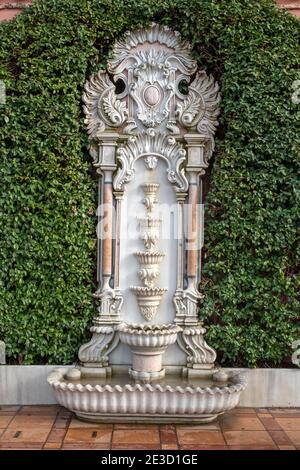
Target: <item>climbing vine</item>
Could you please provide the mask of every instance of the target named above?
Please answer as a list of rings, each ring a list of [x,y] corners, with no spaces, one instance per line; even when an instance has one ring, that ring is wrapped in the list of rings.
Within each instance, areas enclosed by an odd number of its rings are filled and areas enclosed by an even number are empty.
[[[83,118],[81,97],[84,83],[90,74],[105,66],[115,40],[127,30],[156,21],[177,30],[190,41],[194,58],[220,82],[222,97],[222,108],[213,163],[207,180],[206,227],[202,289],[205,295],[199,314],[208,326],[207,340],[217,349],[219,362],[248,366],[290,364],[292,341],[299,338],[299,239],[297,235],[299,224],[299,104],[292,97],[299,74],[299,22],[284,11],[279,11],[272,0],[120,0],[37,0],[12,22],[0,24],[0,78],[5,84],[7,100],[0,102],[0,173],[1,177],[0,216],[1,235],[0,240],[0,336],[6,343],[10,363],[67,363],[75,359],[79,345],[88,334],[87,328],[94,311],[93,302],[95,254],[95,183],[92,177]]]

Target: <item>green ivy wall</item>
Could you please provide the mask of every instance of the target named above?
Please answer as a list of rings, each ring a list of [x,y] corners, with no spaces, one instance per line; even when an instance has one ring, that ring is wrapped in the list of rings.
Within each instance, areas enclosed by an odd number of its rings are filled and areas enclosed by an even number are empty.
[[[6,342],[10,363],[67,363],[73,361],[80,343],[88,336],[88,326],[94,311],[93,302],[95,255],[95,181],[92,175],[83,120],[81,97],[84,83],[91,73],[105,66],[114,41],[127,30],[156,20],[177,30],[192,43],[194,58],[221,83],[222,109],[213,164],[206,185],[206,232],[202,289],[205,295],[199,314],[208,326],[207,338],[218,351],[218,360],[229,365],[262,366],[290,365],[292,341],[299,338],[299,198],[299,104],[292,98],[294,81],[299,79],[299,22],[287,13],[279,10],[271,0],[119,0],[44,0],[35,2],[13,21],[0,24],[0,79],[5,81],[7,92],[6,104],[0,104],[0,292],[0,338]]]

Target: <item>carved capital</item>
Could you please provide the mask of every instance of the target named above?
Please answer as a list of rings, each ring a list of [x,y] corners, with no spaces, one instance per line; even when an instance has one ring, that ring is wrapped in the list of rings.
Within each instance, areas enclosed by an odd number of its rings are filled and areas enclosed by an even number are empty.
[[[120,321],[120,312],[124,301],[123,296],[119,291],[106,287],[105,289],[97,291],[94,295],[98,305],[98,316],[94,320],[94,325],[113,324],[118,324]]]
[[[197,325],[199,321],[198,318],[199,305],[199,301],[203,295],[196,290],[192,288],[186,289],[177,289],[174,296],[173,301],[175,306],[176,314],[175,318],[175,322],[180,325]]]

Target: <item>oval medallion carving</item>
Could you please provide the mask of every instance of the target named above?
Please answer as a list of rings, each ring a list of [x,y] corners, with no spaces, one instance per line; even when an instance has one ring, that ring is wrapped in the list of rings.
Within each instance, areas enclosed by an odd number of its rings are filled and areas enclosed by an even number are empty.
[[[151,85],[150,85],[145,89],[144,94],[144,99],[147,105],[148,104],[149,106],[153,106],[157,105],[160,100],[161,96],[161,93],[157,86]]]

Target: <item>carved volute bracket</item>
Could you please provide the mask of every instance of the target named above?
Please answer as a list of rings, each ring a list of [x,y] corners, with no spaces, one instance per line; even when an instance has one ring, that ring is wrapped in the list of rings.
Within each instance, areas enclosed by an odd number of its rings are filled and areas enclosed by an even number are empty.
[[[216,353],[214,349],[209,346],[204,339],[204,335],[206,331],[203,327],[201,323],[197,323],[199,324],[193,327],[185,328],[180,334],[177,339],[177,341],[182,350],[187,354],[187,367],[199,369],[204,368],[208,369],[213,367],[216,359]]]

